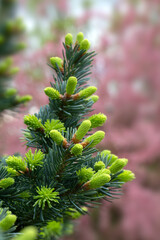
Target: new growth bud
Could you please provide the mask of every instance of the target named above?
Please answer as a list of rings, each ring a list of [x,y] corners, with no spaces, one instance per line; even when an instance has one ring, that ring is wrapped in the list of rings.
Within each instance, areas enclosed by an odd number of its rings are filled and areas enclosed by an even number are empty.
[[[81,44],[82,40],[83,42],[84,36],[82,32],[79,32],[77,35],[77,36],[76,40],[78,44]]]
[[[59,131],[55,130],[51,130],[50,133],[50,137],[51,137],[53,141],[55,141],[57,145],[60,145],[64,140],[65,139]]]
[[[110,175],[108,174],[104,174],[106,173],[101,174],[95,173],[97,174],[94,174],[92,178],[89,180],[91,181],[89,181],[83,185],[83,188],[87,190],[92,189],[99,188],[110,181],[111,179]]]
[[[81,144],[76,144],[72,147],[71,152],[72,154],[76,156],[78,155],[82,155],[83,147]]]
[[[12,240],[35,240],[38,234],[38,232],[36,228],[32,226],[28,226],[24,228],[21,232],[22,233],[18,235]]]
[[[122,168],[126,166],[128,162],[129,161],[125,158],[122,158],[115,160],[111,166],[110,166],[109,170],[110,170],[112,174],[114,174],[120,171],[121,169],[122,171]]]
[[[72,45],[73,41],[73,37],[72,34],[68,33],[65,37],[65,45],[69,46]]]
[[[89,50],[90,46],[90,41],[89,43],[88,39],[86,39],[82,40],[82,42],[80,44],[80,48],[81,50],[85,50],[85,51]]]
[[[128,170],[124,170],[121,174],[119,174],[117,178],[119,178],[117,179],[123,182],[126,182],[131,181],[135,179],[135,175],[132,171]]]
[[[77,78],[73,76],[69,77],[69,78],[67,82],[66,91],[68,95],[72,95],[74,92],[76,88],[77,82]]]
[[[111,153],[111,151],[109,150],[104,150],[101,152],[101,156],[104,157],[105,157]]]
[[[87,145],[90,143],[92,143],[88,146],[90,147],[94,147],[95,146],[102,141],[105,135],[105,132],[103,131],[97,131],[97,132],[90,136],[86,138],[84,142],[83,143]]]
[[[61,58],[57,57],[51,57],[50,60],[51,63],[54,68],[57,69],[57,65],[60,69],[63,67],[63,60]]]
[[[8,167],[12,168],[17,171],[24,171],[22,172],[26,171],[27,168],[26,167],[25,163],[22,158],[23,157],[17,156],[19,157],[12,155],[14,156],[9,156],[6,160],[6,162],[8,166]]]
[[[101,152],[101,156],[104,157],[106,157],[107,156],[109,161],[108,164],[111,165],[112,165],[113,162],[119,158],[115,155],[110,153],[112,152],[109,150],[104,150]]]
[[[5,93],[5,97],[11,97],[15,95],[16,95],[17,91],[18,90],[14,88],[11,88],[7,89]]]
[[[25,115],[24,118],[24,123],[30,128],[34,129],[35,130],[43,128],[43,126],[41,122],[41,119],[39,119],[34,115],[32,115],[28,114],[30,115]]]
[[[90,117],[89,116],[89,120],[91,121],[91,128],[94,128],[102,126],[106,121],[107,119],[106,115],[105,115],[101,113],[93,115]]]
[[[19,103],[25,103],[32,100],[32,96],[30,95],[26,95],[22,96],[16,96],[16,101]]]
[[[9,177],[8,178],[4,178],[0,180],[0,188],[4,188],[4,189],[9,187],[9,186],[13,185],[15,181],[14,180],[13,178]]]
[[[82,90],[78,93],[80,98],[87,98],[91,96],[92,94],[96,92],[97,88],[93,86],[89,86],[91,87],[88,87]]]
[[[8,214],[4,219],[3,218],[1,222],[0,220],[0,229],[4,230],[2,231],[7,231],[8,230],[13,226],[17,219],[16,215],[10,214]]]
[[[98,101],[99,100],[99,96],[97,95],[93,95],[91,96],[86,100],[90,100],[94,102],[94,103]]]
[[[86,120],[82,122],[75,134],[75,141],[78,141],[76,140],[80,141],[87,133],[91,126],[91,122],[88,120]],[[74,142],[74,139],[73,140]]]
[[[109,154],[108,158],[109,156],[109,165],[113,165],[111,164],[116,161],[118,158],[119,157],[113,154]]]
[[[79,179],[80,183],[84,183],[90,180],[93,176],[95,172],[90,166],[90,168],[84,167],[82,168],[78,171],[76,172]]]
[[[60,95],[61,96],[58,90],[55,89],[51,87],[48,87],[44,89],[45,94],[52,99],[60,99]]]
[[[104,162],[100,161],[99,161],[95,163],[94,166],[95,171],[97,171],[105,168],[105,166]]]

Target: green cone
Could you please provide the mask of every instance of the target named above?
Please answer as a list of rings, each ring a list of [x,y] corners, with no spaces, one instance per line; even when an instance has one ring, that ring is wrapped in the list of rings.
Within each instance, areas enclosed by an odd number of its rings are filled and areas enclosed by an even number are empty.
[[[76,88],[77,82],[77,78],[73,76],[69,77],[69,78],[67,82],[66,90],[67,94],[72,95],[74,92]]]
[[[91,122],[88,120],[86,120],[82,122],[75,134],[77,140],[81,140],[87,133],[91,126]]]
[[[111,165],[109,169],[111,172],[112,173],[114,174],[118,172],[124,168],[122,167],[125,167],[127,165],[128,161],[126,158],[121,158],[116,160],[115,160],[112,165]]]

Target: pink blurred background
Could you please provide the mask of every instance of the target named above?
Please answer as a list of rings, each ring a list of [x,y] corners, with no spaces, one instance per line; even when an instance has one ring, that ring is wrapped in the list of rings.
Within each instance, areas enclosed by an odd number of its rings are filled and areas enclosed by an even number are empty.
[[[47,65],[50,56],[61,56],[62,44],[65,34],[69,32],[75,36],[81,30],[90,41],[93,48],[98,54],[95,58],[93,72],[90,84],[97,86],[100,99],[95,105],[95,113],[103,112],[108,116],[107,122],[102,129],[106,131],[106,137],[98,148],[103,149],[109,149],[115,154],[129,159],[129,167],[136,175],[136,180],[126,185],[123,190],[123,196],[111,203],[103,202],[100,208],[92,211],[89,216],[82,217],[76,224],[75,233],[65,239],[102,240],[160,240],[160,234],[160,134],[160,69],[159,65],[160,59],[160,2],[156,0],[117,0],[112,1],[80,0],[76,1],[72,0],[19,1],[17,7],[17,15],[22,16],[26,26],[25,40],[28,48],[22,53],[15,55],[15,65],[20,67],[20,71],[14,80],[14,84],[22,94],[29,94],[33,95],[33,101],[17,113],[5,112],[0,123],[0,154],[12,154],[16,152],[25,153],[25,147],[19,139],[22,135],[21,129],[25,128],[23,121],[23,114],[36,113],[41,105],[47,104],[47,98],[42,90],[52,81],[52,72]]]

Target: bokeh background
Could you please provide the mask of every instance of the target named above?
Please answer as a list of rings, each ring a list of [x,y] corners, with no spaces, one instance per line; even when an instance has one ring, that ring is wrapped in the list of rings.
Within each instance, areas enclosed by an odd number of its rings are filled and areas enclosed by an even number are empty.
[[[22,37],[27,46],[24,51],[14,56],[14,64],[21,69],[10,84],[19,90],[20,94],[31,94],[34,98],[28,105],[14,112],[4,111],[0,121],[0,154],[13,154],[17,152],[24,153],[26,149],[20,140],[22,133],[21,129],[25,128],[23,121],[23,115],[36,113],[41,105],[47,104],[47,98],[43,91],[52,79],[52,73],[47,64],[51,56],[62,56],[62,42],[66,33],[70,32],[75,36],[81,30],[88,39],[93,49],[98,53],[95,58],[93,71],[90,84],[97,86],[100,99],[95,105],[95,113],[103,112],[108,116],[107,122],[103,128],[107,132],[106,137],[98,148],[103,149],[109,149],[115,154],[129,159],[129,167],[136,175],[136,180],[126,186],[123,190],[123,195],[112,203],[105,202],[97,209],[91,211],[90,216],[84,216],[75,223],[75,231],[72,236],[64,237],[68,240],[160,240],[160,92],[160,0],[154,0],[44,0],[16,0],[15,15],[22,18],[26,29]]]

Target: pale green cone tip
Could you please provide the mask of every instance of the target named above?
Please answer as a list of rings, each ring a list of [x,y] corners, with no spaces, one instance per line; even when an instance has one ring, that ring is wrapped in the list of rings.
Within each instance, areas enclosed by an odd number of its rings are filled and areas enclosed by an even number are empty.
[[[83,33],[81,32],[80,31],[77,35],[76,41],[78,42],[79,45],[82,41],[83,41],[84,37]]]
[[[71,152],[72,154],[76,156],[78,155],[82,155],[83,147],[81,144],[76,144],[72,147]]]
[[[107,119],[106,115],[105,115],[101,113],[93,115],[90,117],[89,116],[89,120],[91,121],[91,128],[94,128],[102,126],[106,121]]]
[[[59,99],[60,98],[60,94],[59,91],[51,87],[48,87],[44,89],[45,94],[52,99]]]
[[[82,42],[80,44],[80,48],[81,50],[85,50],[85,51],[89,50],[90,46],[90,41],[89,43],[88,39],[86,39],[82,40]]]
[[[50,60],[50,62],[55,69],[57,68],[57,64],[60,69],[63,65],[63,60],[61,58],[57,57],[51,57]]]
[[[102,141],[105,135],[105,132],[103,131],[97,131],[97,132],[90,136],[86,138],[84,142],[88,143],[93,142],[88,146],[90,147],[94,147],[95,146]]]
[[[68,33],[65,37],[65,45],[69,45],[68,46],[72,45],[73,41],[73,37],[71,33]]]
[[[127,165],[128,161],[129,160],[125,158],[122,158],[115,160],[111,166],[110,165],[109,170],[112,171],[110,172],[114,174],[118,172],[124,168],[122,167],[125,167]]]
[[[66,90],[67,94],[72,95],[74,92],[76,88],[77,82],[77,78],[73,76],[69,77],[69,78],[67,82]]]
[[[87,133],[91,126],[91,122],[88,120],[86,120],[82,122],[75,134],[77,140],[81,140]]]
[[[79,92],[79,97],[82,98],[87,98],[91,96],[91,95],[97,91],[97,88],[93,86],[89,86],[91,87],[88,87],[84,89]]]
[[[64,138],[59,131],[55,130],[51,130],[50,133],[50,137],[53,138],[51,139],[57,143],[57,145],[59,145],[63,142]]]

